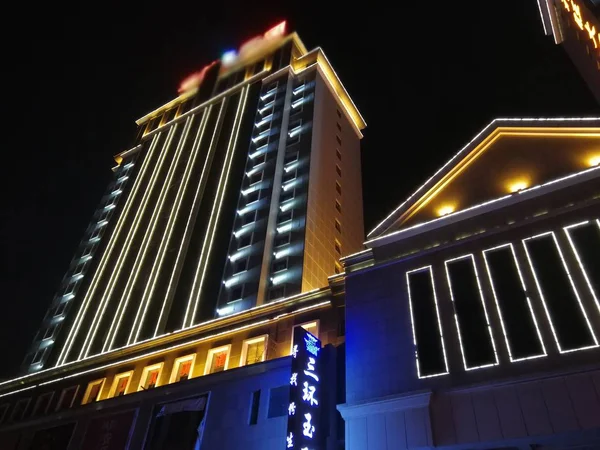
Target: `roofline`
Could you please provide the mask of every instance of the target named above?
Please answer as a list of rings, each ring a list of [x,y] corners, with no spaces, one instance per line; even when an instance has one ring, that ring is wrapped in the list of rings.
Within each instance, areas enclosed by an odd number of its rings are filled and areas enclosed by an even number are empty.
[[[380,235],[386,231],[399,217],[397,213],[403,208],[418,194],[434,180],[438,175],[467,150],[471,150],[481,143],[479,140],[483,141],[488,136],[485,133],[501,127],[503,123],[509,124],[514,127],[515,123],[520,124],[526,123],[545,124],[549,123],[556,124],[561,124],[577,122],[600,122],[600,117],[578,117],[574,118],[497,118],[493,120],[478,133],[474,137],[443,165],[403,202],[399,205],[386,217],[367,234],[367,237],[372,239],[377,236],[377,232],[380,231]]]

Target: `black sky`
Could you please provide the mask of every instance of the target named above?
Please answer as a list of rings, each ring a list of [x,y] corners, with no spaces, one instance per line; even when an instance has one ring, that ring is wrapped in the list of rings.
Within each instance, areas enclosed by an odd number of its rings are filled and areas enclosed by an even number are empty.
[[[310,49],[321,45],[368,124],[363,142],[363,179],[366,231],[370,229],[418,185],[496,116],[562,116],[598,114],[600,109],[565,53],[543,34],[535,0],[506,0],[498,2],[472,0],[457,2],[399,2],[388,8],[362,1],[349,11],[351,2],[328,5],[324,2],[278,2],[278,6],[249,2],[217,2],[209,7],[206,2],[114,3],[81,2],[79,6],[51,3],[41,8],[28,3],[13,11],[14,28],[3,30],[3,190],[0,226],[0,290],[2,309],[0,316],[0,375],[9,373],[21,361],[110,177],[112,155],[130,147],[135,130],[134,120],[175,97],[177,86],[186,75],[285,18]]]

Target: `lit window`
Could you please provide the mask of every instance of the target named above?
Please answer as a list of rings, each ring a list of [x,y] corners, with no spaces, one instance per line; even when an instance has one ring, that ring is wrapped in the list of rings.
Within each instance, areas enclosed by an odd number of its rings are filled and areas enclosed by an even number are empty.
[[[262,362],[266,360],[266,353],[267,349],[268,335],[261,336],[246,340],[243,343],[242,352],[240,362],[240,366],[248,365],[257,363]]]
[[[170,380],[170,383],[182,381],[186,380],[191,378],[194,364],[196,356],[195,352],[194,354],[189,355],[178,358],[175,360]]]
[[[138,391],[147,390],[154,388],[159,385],[159,379],[164,363],[162,362],[160,363],[145,367],[142,374],[141,381],[139,386]]]
[[[229,356],[231,345],[226,345],[226,346],[210,349],[208,353],[204,374],[211,374],[224,371],[228,369]]]
[[[84,405],[98,401],[100,398],[101,392],[105,382],[105,378],[101,378],[103,379],[96,380],[89,383],[87,387],[82,401],[82,405]]]
[[[60,411],[66,409],[68,409],[72,407],[76,396],[79,390],[79,385],[67,388],[63,389],[60,396],[56,407],[56,411]]]
[[[337,239],[336,239],[334,244],[335,250],[340,256],[342,252],[341,249],[341,245]]]
[[[312,321],[296,325],[293,327],[291,337],[291,343],[293,346],[293,340],[294,332],[295,328],[300,327],[301,327],[305,330],[310,333],[317,338],[319,338],[319,326],[320,322],[319,320],[315,320],[313,321]],[[290,354],[291,352],[291,345],[290,347]]]
[[[118,374],[117,374],[114,379],[108,396],[109,398],[122,396],[126,394],[130,384],[133,375],[133,371],[130,371]]]
[[[335,274],[339,274],[343,272],[343,270],[341,266],[338,262],[335,262],[334,270]]]
[[[300,119],[291,122],[288,127],[288,137],[287,144],[292,145],[298,143],[300,139],[302,128],[302,123]]]

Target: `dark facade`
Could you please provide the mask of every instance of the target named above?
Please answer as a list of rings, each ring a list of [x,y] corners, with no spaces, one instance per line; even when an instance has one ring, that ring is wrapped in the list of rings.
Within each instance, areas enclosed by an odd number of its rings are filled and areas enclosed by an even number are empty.
[[[600,447],[600,345],[600,278],[596,269],[600,255],[600,133],[600,118],[592,119],[495,120],[370,233],[366,251],[344,258],[346,273],[346,403],[338,407],[346,422],[346,449],[481,448],[591,449]]]

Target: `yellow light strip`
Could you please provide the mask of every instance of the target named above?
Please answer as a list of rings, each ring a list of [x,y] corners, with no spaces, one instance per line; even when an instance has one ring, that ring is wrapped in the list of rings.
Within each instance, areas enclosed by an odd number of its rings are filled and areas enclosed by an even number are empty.
[[[150,196],[159,174],[166,159],[166,155],[171,144],[173,136],[176,130],[177,126],[170,129],[160,152],[159,159],[153,170],[151,177],[144,192],[141,204],[136,211],[133,224],[129,229],[126,236],[125,242],[121,248],[116,263],[115,268],[111,271],[108,283],[101,297],[100,305],[97,309],[92,322],[80,351],[78,359],[86,357],[92,344],[92,340],[98,328],[121,272],[125,260],[135,236],[145,210],[148,204]]]
[[[154,154],[160,136],[156,134],[152,141],[146,157],[125,204],[124,208],[119,217],[114,231],[110,238],[106,249],[103,254],[90,286],[82,302],[82,306],[78,313],[57,361],[57,365],[63,364],[68,356],[86,313],[99,281],[110,257],[116,241],[120,233],[132,203],[136,197],[141,184],[141,181],[145,175]]]
[[[166,179],[162,187],[156,204],[153,211],[149,225],[144,234],[140,250],[137,255],[126,285],[122,295],[116,312],[112,320],[108,335],[103,345],[102,352],[111,348],[114,342],[124,314],[127,309],[131,296],[142,266],[145,260],[148,248],[154,235],[159,218],[162,212],[166,196],[177,167],[190,130],[194,120],[194,116],[186,119],[182,136],[177,144],[174,161],[172,160]]]
[[[230,330],[224,331],[183,343],[162,349],[151,351],[142,355],[131,357],[124,360],[106,364],[98,367],[78,372],[73,374],[36,384],[29,387],[6,393],[0,395],[0,398],[15,394],[27,390],[32,389],[90,373],[114,367],[136,361],[182,348],[231,334],[246,330],[277,321],[281,318],[307,311],[325,307],[330,305],[331,301],[328,300],[323,302],[296,310],[290,313],[285,313],[270,319],[265,319]]]
[[[223,98],[219,111],[209,146],[206,155],[199,182],[195,193],[194,198],[187,221],[183,237],[181,240],[176,260],[169,282],[157,324],[155,329],[154,338],[158,337],[159,329],[166,304],[170,297],[179,264],[180,258],[183,252],[184,245],[188,240],[188,234],[191,230],[192,219],[197,202],[202,200],[199,197],[205,184],[205,178],[207,175],[207,170],[209,163],[212,159],[212,155],[216,148],[216,139],[219,129],[221,117],[227,100]],[[213,105],[211,105],[207,114],[209,115]]]
[[[179,212],[196,160],[208,120],[209,115],[212,107],[209,107],[204,113],[193,145],[191,155],[188,161],[182,182],[179,186],[174,203],[175,212],[170,214],[165,233],[163,235],[157,256],[154,262],[148,282],[145,287],[142,297],[142,302],[146,301],[145,306],[140,322],[140,326],[144,322],[150,300],[153,297],[154,291],[159,274],[162,270],[165,255],[171,239],[173,230],[179,216]],[[155,326],[158,327],[168,298],[165,296],[159,317]],[[156,335],[156,328],[154,333]]]
[[[207,229],[202,246],[202,249],[193,283],[190,297],[184,318],[183,329],[192,326],[197,310],[207,266],[211,251],[217,224],[224,197],[225,190],[233,157],[244,110],[247,98],[248,88],[243,88],[234,123],[233,130],[230,137],[223,167],[220,175],[218,188],[212,208]],[[193,309],[190,317],[190,308],[193,303]],[[197,285],[199,273],[202,273]]]

